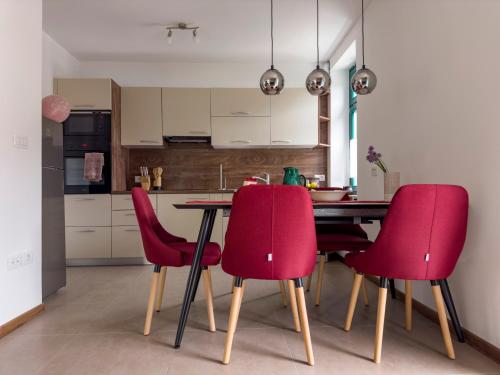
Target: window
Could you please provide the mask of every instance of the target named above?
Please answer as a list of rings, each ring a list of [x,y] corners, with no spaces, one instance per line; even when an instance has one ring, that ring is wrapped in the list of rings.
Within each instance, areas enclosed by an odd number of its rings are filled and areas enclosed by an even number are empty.
[[[356,190],[357,184],[357,94],[353,91],[350,83],[352,78],[356,71],[356,67],[355,65],[350,68],[349,73],[349,183],[353,190]]]

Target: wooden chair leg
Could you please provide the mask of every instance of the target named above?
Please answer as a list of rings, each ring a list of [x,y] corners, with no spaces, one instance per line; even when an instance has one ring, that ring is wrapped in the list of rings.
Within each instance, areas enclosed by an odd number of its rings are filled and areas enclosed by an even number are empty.
[[[154,271],[152,276],[151,283],[150,292],[148,300],[147,310],[145,323],[144,330],[144,335],[149,335],[150,333],[152,320],[154,309],[155,300],[157,289],[159,277],[160,270],[160,266],[155,265]]]
[[[202,272],[205,290],[207,310],[209,327],[209,331],[214,332],[216,331],[216,327],[215,323],[213,307],[213,292],[210,272],[208,268],[202,270]]]
[[[315,304],[317,307],[320,303],[320,299],[322,286],[324,271],[324,269],[326,261],[326,254],[321,254],[320,256],[319,271],[318,269],[317,282],[316,289]]]
[[[375,341],[374,348],[374,362],[378,364],[381,360],[382,345],[383,337],[384,326],[386,305],[387,297],[388,279],[381,277],[380,280],[378,303],[376,323]]]
[[[237,278],[236,280],[232,298],[230,313],[228,323],[226,339],[224,353],[222,363],[224,364],[228,364],[230,360],[232,345],[235,332],[243,295],[244,287],[242,278]]]
[[[362,289],[364,305],[367,306],[369,306],[369,301],[368,294],[366,286],[366,281],[364,277],[363,277],[361,285],[361,289]]]
[[[346,317],[344,328],[345,331],[349,331],[351,328],[354,313],[358,297],[361,284],[364,277],[363,274],[356,273],[354,277],[353,286],[351,291],[351,295]]]
[[[156,296],[156,312],[160,312],[163,299],[164,290],[166,277],[167,267],[163,266],[160,271],[158,283],[158,292]]]
[[[405,280],[405,328],[408,332],[412,330],[412,281],[410,280]]]
[[[303,335],[307,359],[307,363],[312,366],[314,365],[314,356],[312,346],[308,319],[303,287],[301,279],[295,279],[295,290],[297,298],[301,327]]]
[[[295,290],[294,281],[292,280],[288,280],[288,287],[290,302],[290,307],[292,312],[294,323],[296,333],[301,331],[301,326],[298,311],[297,304],[297,300]]]
[[[308,276],[306,284],[306,292],[309,292],[311,287],[312,282],[312,278],[313,274],[312,273]]]
[[[440,285],[435,281],[431,281],[433,295],[435,300],[443,339],[446,348],[447,354],[450,359],[455,359],[455,355],[451,337],[450,333],[443,299]]]
[[[284,307],[287,307],[287,299],[286,290],[285,286],[284,281],[280,280],[279,282],[278,280],[279,285],[281,298],[281,302]]]

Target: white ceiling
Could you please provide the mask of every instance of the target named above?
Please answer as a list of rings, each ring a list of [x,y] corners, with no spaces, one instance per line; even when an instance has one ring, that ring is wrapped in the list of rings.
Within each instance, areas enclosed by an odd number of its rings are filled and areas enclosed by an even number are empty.
[[[43,29],[54,39],[76,57],[81,60],[128,61],[205,62],[253,62],[270,61],[270,0],[43,0]],[[315,0],[274,0],[275,62],[315,62]],[[360,14],[360,0],[320,0],[320,60],[327,60],[332,50],[340,41]],[[161,26],[179,22],[194,23],[200,26],[200,43],[196,44],[192,41],[191,32],[174,31],[172,45],[167,44],[166,34]]]

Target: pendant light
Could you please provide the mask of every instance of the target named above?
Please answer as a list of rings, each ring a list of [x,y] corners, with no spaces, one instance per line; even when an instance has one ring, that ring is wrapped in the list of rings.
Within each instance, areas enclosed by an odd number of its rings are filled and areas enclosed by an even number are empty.
[[[316,0],[316,38],[316,51],[317,63],[316,68],[310,73],[306,79],[306,87],[308,91],[311,95],[318,96],[324,95],[328,93],[330,89],[331,83],[331,78],[328,72],[320,68],[319,63],[319,0]]]
[[[371,93],[375,88],[377,84],[377,78],[374,72],[369,69],[365,67],[364,48],[364,0],[362,0],[362,59],[363,61],[362,68],[357,71],[352,78],[351,83],[352,88],[355,93],[359,95],[363,95]]]
[[[271,1],[271,67],[266,71],[262,75],[260,79],[260,87],[262,91],[265,95],[277,95],[283,90],[284,86],[284,78],[280,71],[274,68],[274,56],[273,33],[273,0],[269,0]]]

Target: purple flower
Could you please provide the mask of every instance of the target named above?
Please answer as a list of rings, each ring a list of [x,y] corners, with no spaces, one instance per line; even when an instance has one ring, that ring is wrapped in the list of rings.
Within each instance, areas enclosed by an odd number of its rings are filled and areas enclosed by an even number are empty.
[[[368,148],[368,153],[366,157],[366,158],[369,163],[373,163],[375,164],[385,173],[387,172],[387,168],[381,158],[382,154],[376,151],[374,146],[370,145]]]

